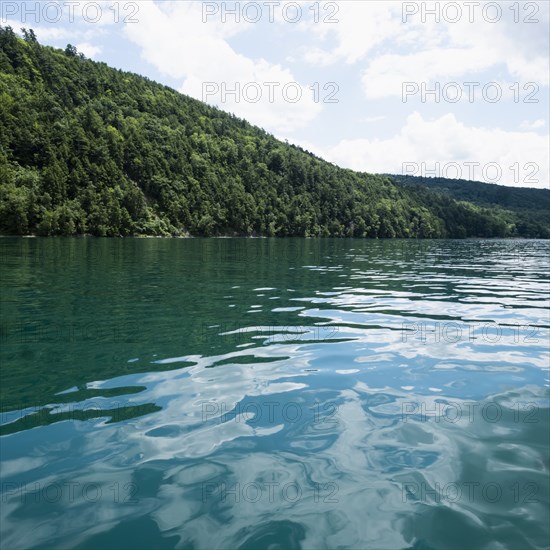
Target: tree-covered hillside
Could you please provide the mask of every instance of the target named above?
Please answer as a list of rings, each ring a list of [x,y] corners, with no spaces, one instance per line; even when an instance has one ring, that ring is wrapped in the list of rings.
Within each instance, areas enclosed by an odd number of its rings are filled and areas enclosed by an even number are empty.
[[[390,178],[343,170],[299,148],[279,141],[261,129],[143,77],[110,68],[104,64],[87,60],[69,45],[64,51],[39,45],[33,32],[25,31],[22,40],[10,28],[0,28],[0,233],[54,235],[88,234],[106,236],[142,234],[159,235],[221,235],[401,237],[462,237],[549,236],[548,227],[536,231],[520,226],[515,212],[456,200],[446,194],[394,184]]]
[[[410,187],[425,187],[440,193],[443,193],[458,200],[472,202],[487,207],[495,207],[513,211],[516,225],[520,234],[527,235],[549,237],[548,229],[550,225],[550,189],[520,188],[466,180],[453,180],[444,178],[397,175],[391,175],[391,179],[400,184]]]

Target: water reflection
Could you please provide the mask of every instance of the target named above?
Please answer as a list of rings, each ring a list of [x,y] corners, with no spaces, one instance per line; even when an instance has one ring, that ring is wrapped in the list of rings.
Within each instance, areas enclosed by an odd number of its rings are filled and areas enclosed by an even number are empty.
[[[0,447],[2,458],[2,540],[8,548],[361,548],[384,549],[543,548],[548,539],[547,511],[549,503],[548,246],[547,242],[465,241],[209,240],[2,239],[3,323]]]

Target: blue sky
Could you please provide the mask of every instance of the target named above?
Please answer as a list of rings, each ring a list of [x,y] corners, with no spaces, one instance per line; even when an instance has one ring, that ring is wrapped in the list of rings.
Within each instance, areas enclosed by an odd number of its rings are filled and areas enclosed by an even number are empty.
[[[416,2],[355,0],[331,2],[217,2],[140,0],[135,2],[100,1],[0,2],[0,16],[4,25],[33,28],[42,43],[63,48],[69,42],[90,58],[144,75],[242,117],[337,164],[363,171],[435,175],[530,187],[549,187],[549,2],[521,2]]]

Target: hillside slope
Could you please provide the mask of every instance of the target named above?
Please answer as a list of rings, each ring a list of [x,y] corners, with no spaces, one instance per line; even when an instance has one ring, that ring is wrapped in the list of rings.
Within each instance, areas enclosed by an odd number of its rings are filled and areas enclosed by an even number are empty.
[[[235,117],[140,76],[109,68],[106,64],[89,61],[69,46],[63,51],[40,45],[31,30],[21,39],[9,28],[0,28],[0,234],[72,235],[84,233],[101,236],[136,235],[185,235],[347,236],[389,238],[548,236],[548,228],[523,228],[513,211],[458,201],[444,193],[435,193],[424,188],[399,185],[387,177],[358,173],[336,167],[299,148],[277,140],[266,132]]]
[[[458,200],[472,202],[485,207],[494,207],[512,211],[515,222],[521,233],[548,237],[548,227],[550,227],[550,189],[521,188],[499,185],[467,180],[454,180],[442,178],[396,175],[390,175],[393,182],[409,187],[423,187],[452,197]]]

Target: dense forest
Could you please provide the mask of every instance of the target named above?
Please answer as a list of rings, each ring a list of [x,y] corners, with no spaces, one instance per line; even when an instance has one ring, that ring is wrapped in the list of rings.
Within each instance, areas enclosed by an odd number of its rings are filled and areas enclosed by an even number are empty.
[[[133,235],[233,235],[370,237],[374,238],[507,237],[550,237],[547,220],[539,217],[532,223],[523,223],[529,204],[521,211],[502,203],[479,201],[473,194],[452,196],[445,190],[400,183],[387,176],[359,173],[337,167],[296,146],[284,143],[245,121],[137,75],[110,68],[105,64],[88,60],[69,44],[64,51],[40,45],[33,31],[24,30],[21,39],[8,26],[0,29],[0,234],[128,236]]]
[[[399,184],[416,187],[421,186],[446,194],[458,200],[471,202],[487,207],[494,207],[513,211],[513,219],[519,234],[549,237],[550,217],[550,189],[521,188],[464,180],[452,180],[443,178],[396,175],[391,175],[391,179]]]

